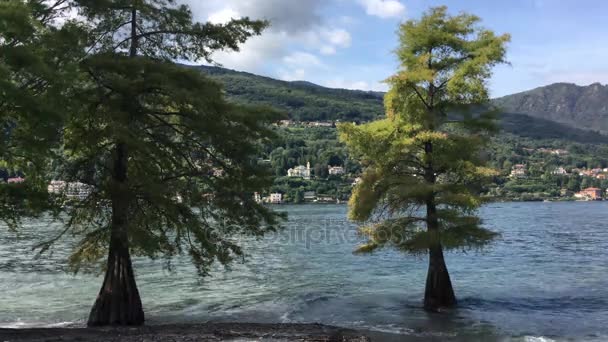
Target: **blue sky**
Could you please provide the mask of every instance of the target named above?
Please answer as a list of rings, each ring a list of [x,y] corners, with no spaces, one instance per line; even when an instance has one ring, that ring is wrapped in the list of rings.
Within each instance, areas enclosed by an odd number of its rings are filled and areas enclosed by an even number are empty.
[[[480,16],[484,26],[498,33],[510,33],[513,37],[508,49],[508,59],[511,64],[497,67],[490,82],[491,94],[495,97],[526,90],[556,82],[567,82],[585,85],[597,82],[608,84],[608,0],[512,0],[508,1],[474,0],[255,0],[183,0],[191,5],[196,19],[223,22],[233,17],[245,16],[270,20],[273,25],[260,37],[255,38],[244,45],[240,53],[220,52],[215,54],[214,59],[226,67],[286,80],[304,80],[331,87],[371,90],[387,90],[382,81],[396,71],[397,63],[393,53],[397,43],[396,31],[399,23],[412,18],[417,18],[431,6],[446,5],[452,14],[464,11]]]

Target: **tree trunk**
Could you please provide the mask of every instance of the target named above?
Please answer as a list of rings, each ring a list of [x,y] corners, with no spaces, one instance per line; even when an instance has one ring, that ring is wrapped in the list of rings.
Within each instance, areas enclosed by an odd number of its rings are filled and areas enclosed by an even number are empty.
[[[430,193],[426,201],[427,217],[427,229],[430,237],[429,254],[429,265],[425,289],[424,308],[430,311],[436,311],[441,308],[456,306],[456,300],[449,274],[445,262],[440,237],[440,224],[437,212],[435,193]],[[429,159],[428,164],[425,170],[425,180],[430,184],[436,184],[436,175],[432,163],[433,144],[430,142],[425,143],[425,152]]]
[[[134,276],[128,245],[122,238],[112,238],[110,245],[110,249],[107,268],[103,284],[89,317],[88,326],[123,325],[140,325],[144,323],[144,314],[140,297]]]
[[[113,184],[111,196],[112,206],[112,215],[111,232],[108,261],[104,281],[90,314],[88,322],[88,326],[119,325],[140,325],[144,323],[144,315],[141,301],[135,279],[129,250],[128,225],[129,208],[130,204],[127,181],[127,146],[120,142],[116,144],[113,173]]]
[[[426,282],[424,302],[424,309],[431,311],[436,311],[441,308],[452,307],[457,303],[448,271],[445,262],[442,249],[441,244],[437,243],[429,248],[429,267]]]

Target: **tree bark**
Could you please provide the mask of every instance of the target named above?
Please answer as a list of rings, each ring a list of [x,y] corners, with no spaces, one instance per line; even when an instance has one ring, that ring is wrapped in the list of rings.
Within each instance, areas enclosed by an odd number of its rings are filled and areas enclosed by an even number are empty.
[[[112,213],[111,232],[108,261],[104,281],[90,314],[88,322],[88,326],[119,325],[140,325],[144,323],[144,314],[140,297],[136,283],[131,260],[129,248],[128,228],[129,200],[127,191],[127,149],[125,144],[119,142],[116,147],[115,152],[113,179],[114,184],[111,195],[112,205]]]
[[[429,248],[429,265],[426,282],[424,302],[424,308],[429,311],[436,311],[441,308],[454,307],[457,303],[443,254],[441,243],[437,243]]]
[[[455,296],[447,267],[444,259],[442,247],[440,240],[440,233],[439,220],[437,214],[437,208],[435,198],[435,193],[430,193],[426,201],[427,217],[427,229],[430,237],[429,254],[429,265],[426,282],[424,301],[424,309],[431,311],[436,311],[441,308],[455,306],[457,302]],[[425,152],[429,158],[428,164],[425,173],[425,181],[430,184],[436,184],[436,177],[430,156],[433,151],[433,146],[431,142],[425,143]]]
[[[130,255],[128,229],[129,225],[130,205],[128,182],[128,149],[126,144],[119,139],[116,144],[112,176],[113,187],[111,191],[112,213],[111,232],[108,261],[104,282],[89,316],[88,326],[121,325],[142,325],[145,319],[142,304],[136,283]],[[137,33],[137,9],[134,4],[131,9],[131,37],[130,58],[136,58],[138,46]],[[131,123],[130,115],[126,120],[126,126]],[[124,104],[127,109],[129,104]]]
[[[103,284],[95,303],[90,313],[88,321],[88,326],[124,325],[140,325],[144,323],[144,313],[140,297],[135,280],[129,250],[127,245],[122,238],[112,238],[110,245],[110,251],[108,259],[108,264]]]

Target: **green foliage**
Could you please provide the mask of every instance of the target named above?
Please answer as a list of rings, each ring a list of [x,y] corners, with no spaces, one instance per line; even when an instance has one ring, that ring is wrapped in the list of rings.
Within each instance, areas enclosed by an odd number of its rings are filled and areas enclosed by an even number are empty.
[[[336,121],[369,121],[383,115],[382,100],[382,93],[327,88],[304,82],[287,82],[235,71],[214,67],[208,67],[200,66],[200,70],[224,84],[227,94],[232,100],[240,103],[268,105],[287,112],[291,119],[305,121],[323,120]]]
[[[407,252],[418,253],[438,244],[450,249],[479,247],[492,240],[495,234],[481,227],[481,222],[473,213],[483,202],[478,195],[482,185],[497,174],[494,170],[485,166],[480,149],[489,141],[485,132],[493,130],[494,112],[478,110],[488,103],[488,93],[485,85],[494,65],[503,62],[508,35],[496,36],[490,31],[477,27],[478,18],[467,14],[448,16],[445,7],[433,8],[419,20],[406,21],[400,28],[400,46],[397,51],[401,64],[399,72],[388,80],[392,87],[384,98],[388,118],[363,125],[343,124],[339,126],[340,136],[354,154],[359,156],[365,169],[362,181],[355,189],[350,202],[350,219],[366,224],[361,231],[370,241],[358,251],[368,252],[388,244]]]
[[[18,173],[27,179],[26,184],[0,186],[0,202],[4,203],[0,211],[0,221],[6,221],[12,228],[17,225],[21,216],[39,215],[42,211],[51,209],[53,203],[46,200],[46,179],[48,162],[54,155],[52,148],[58,141],[64,114],[70,94],[70,86],[74,80],[76,72],[76,62],[82,55],[81,31],[77,26],[67,23],[59,28],[53,25],[53,20],[58,16],[65,14],[66,9],[62,1],[4,1],[0,2],[0,169],[4,169],[6,173]]]
[[[27,79],[31,70],[42,72],[31,77],[62,80],[34,91],[10,107],[2,104],[3,126],[11,128],[4,141],[21,154],[42,155],[26,140],[27,133],[47,151],[54,151],[53,177],[67,181],[80,181],[92,186],[93,192],[83,201],[76,201],[63,208],[66,220],[65,231],[41,245],[43,252],[65,233],[81,237],[70,259],[73,269],[78,271],[82,264],[103,262],[112,242],[125,243],[134,255],[169,258],[182,253],[190,255],[200,274],[205,275],[214,261],[226,264],[244,253],[232,238],[238,234],[259,236],[278,227],[281,217],[253,201],[253,193],[269,187],[273,181],[269,170],[256,161],[262,147],[276,137],[269,124],[282,117],[268,108],[245,106],[226,102],[219,84],[198,72],[174,65],[172,59],[209,59],[213,51],[225,49],[234,50],[249,37],[257,35],[267,26],[266,22],[243,18],[221,25],[194,23],[189,8],[170,0],[127,1],[123,0],[75,0],[69,3],[85,20],[67,22],[61,29],[38,27],[42,20],[37,18],[31,26],[41,31],[25,42],[32,61],[22,67],[3,62],[0,72],[13,72],[16,80]],[[50,171],[28,175],[27,185],[38,184],[46,188]],[[32,109],[41,113],[34,121],[31,113],[22,110],[27,101],[33,101]],[[69,59],[73,50],[63,50],[58,44],[71,38],[75,59]],[[24,195],[18,186],[6,186],[0,193]],[[33,127],[48,127],[50,134],[39,137]],[[26,163],[16,164],[8,157],[10,168],[23,170]],[[19,86],[17,81],[2,83],[3,90]],[[67,20],[67,12],[53,13],[53,18]],[[2,16],[10,17],[13,12],[5,10],[6,2],[2,2]],[[47,66],[47,54],[50,61],[59,61],[57,65]],[[65,1],[57,1],[57,8],[65,8]],[[29,196],[27,203],[37,203],[37,198]],[[33,14],[23,13],[24,18],[36,18]],[[47,108],[36,105],[47,101]],[[64,74],[72,73],[68,83]],[[45,2],[32,1],[41,7]],[[46,39],[46,31],[54,34]]]

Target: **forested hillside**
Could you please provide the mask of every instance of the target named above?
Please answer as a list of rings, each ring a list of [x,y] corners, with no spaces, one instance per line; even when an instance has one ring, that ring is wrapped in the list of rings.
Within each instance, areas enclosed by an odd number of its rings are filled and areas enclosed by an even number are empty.
[[[558,84],[528,92],[496,99],[494,103],[504,109],[499,116],[501,132],[493,138],[488,155],[488,164],[500,172],[493,186],[485,190],[488,195],[499,198],[529,200],[569,196],[587,186],[608,187],[608,179],[579,175],[589,169],[608,168],[608,136],[597,132],[601,120],[596,120],[594,125],[566,120],[566,107],[573,111],[581,110],[581,115],[571,117],[602,118],[589,113],[602,113],[600,104],[606,87],[595,85],[584,87],[562,84]],[[221,68],[202,66],[201,70],[223,84],[226,92],[232,100],[244,103],[269,105],[286,112],[292,120],[305,122],[277,129],[282,139],[267,147],[262,159],[271,164],[276,177],[274,186],[268,191],[283,193],[286,201],[301,202],[306,191],[325,195],[329,198],[344,200],[350,196],[351,184],[360,172],[360,167],[356,161],[349,158],[348,151],[338,140],[335,127],[310,127],[305,121],[369,121],[384,114],[382,93],[327,88],[303,81],[289,82]],[[310,162],[313,176],[311,180],[287,177],[288,169]],[[343,165],[346,173],[341,176],[329,176],[327,170],[328,165]],[[524,165],[525,177],[511,177],[511,171],[518,164]],[[584,107],[580,102],[585,99],[596,105]],[[568,174],[559,175],[554,173],[562,167]],[[551,114],[554,110],[564,115]],[[593,98],[594,88],[597,98]]]
[[[496,99],[494,102],[506,112],[525,114],[538,118],[558,122],[572,127],[608,133],[608,86],[595,83],[588,86],[579,86],[568,83],[558,83],[546,86]]]
[[[597,84],[585,88],[569,84],[555,84],[527,92],[503,97],[493,101],[504,111],[500,116],[500,125],[504,132],[534,139],[563,139],[583,143],[608,143],[608,136],[596,133],[599,131],[608,131],[608,87]],[[229,97],[236,101],[244,103],[269,105],[286,112],[291,119],[299,121],[350,121],[365,122],[384,115],[383,102],[383,93],[329,88],[302,81],[289,82],[218,67],[200,66],[200,70],[210,75],[223,84]],[[567,116],[566,112],[581,110],[580,114]]]
[[[383,105],[383,93],[359,91],[340,89],[332,89],[301,81],[289,82],[277,80],[248,73],[235,71],[218,67],[200,66],[200,70],[210,75],[215,79],[223,83],[228,96],[239,102],[268,105],[287,112],[292,120],[311,121],[317,120],[322,121],[368,121],[384,114]]]

